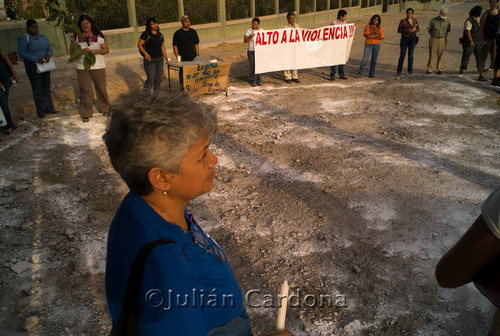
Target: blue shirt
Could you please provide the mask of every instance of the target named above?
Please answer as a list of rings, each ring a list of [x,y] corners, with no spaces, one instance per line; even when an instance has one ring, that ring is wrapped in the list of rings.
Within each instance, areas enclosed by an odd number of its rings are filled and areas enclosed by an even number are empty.
[[[222,325],[234,318],[243,314],[243,298],[239,286],[228,262],[220,262],[215,255],[207,252],[194,241],[192,233],[183,231],[179,226],[166,221],[157,213],[140,197],[131,192],[125,198],[116,213],[109,230],[107,252],[105,285],[108,306],[115,328],[118,323],[129,273],[133,260],[142,246],[151,241],[165,238],[176,241],[179,245],[169,244],[158,246],[150,254],[145,265],[139,300],[139,334],[144,335],[206,335],[209,330]],[[186,214],[187,223],[191,226],[187,212]],[[210,244],[216,243],[209,237]]]
[[[26,61],[36,63],[39,58],[44,58],[46,54],[52,57],[53,51],[46,36],[42,34],[38,34],[38,38],[32,37],[29,33],[25,33],[18,37],[18,52],[21,57]],[[27,34],[29,37],[29,43],[28,41]]]

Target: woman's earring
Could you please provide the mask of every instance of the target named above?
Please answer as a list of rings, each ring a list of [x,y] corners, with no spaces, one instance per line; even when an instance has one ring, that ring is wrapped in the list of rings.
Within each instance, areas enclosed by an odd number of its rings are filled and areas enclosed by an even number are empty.
[[[167,191],[165,189],[163,192],[163,196],[166,196],[167,195]]]

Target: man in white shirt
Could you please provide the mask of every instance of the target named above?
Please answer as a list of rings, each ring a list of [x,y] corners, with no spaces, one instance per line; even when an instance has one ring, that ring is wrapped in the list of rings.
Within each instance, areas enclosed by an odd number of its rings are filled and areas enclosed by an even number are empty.
[[[261,74],[255,74],[255,46],[254,41],[255,31],[264,30],[259,27],[260,23],[260,19],[256,17],[252,21],[252,27],[247,30],[244,36],[244,43],[248,43],[248,47],[247,54],[249,61],[250,65],[250,69],[251,85],[254,86],[261,86],[261,81],[262,77]]]
[[[295,83],[300,83],[300,81],[298,77],[298,73],[296,69],[292,70],[285,70],[284,72],[285,80],[288,84],[292,81],[297,82]],[[289,12],[287,15],[288,24],[283,28],[287,28],[298,29],[299,25],[295,22],[295,16],[296,16],[294,12]]]

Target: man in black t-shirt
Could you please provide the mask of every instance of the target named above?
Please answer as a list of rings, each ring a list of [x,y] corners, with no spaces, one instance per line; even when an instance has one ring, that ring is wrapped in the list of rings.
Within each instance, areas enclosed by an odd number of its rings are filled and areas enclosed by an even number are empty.
[[[173,39],[173,47],[174,53],[176,57],[181,56],[181,62],[197,60],[199,56],[199,39],[196,30],[190,28],[191,23],[190,18],[186,15],[181,17],[182,28],[178,29],[174,34]],[[181,67],[179,74],[179,80],[182,89],[183,86],[183,78],[182,80],[183,72]]]

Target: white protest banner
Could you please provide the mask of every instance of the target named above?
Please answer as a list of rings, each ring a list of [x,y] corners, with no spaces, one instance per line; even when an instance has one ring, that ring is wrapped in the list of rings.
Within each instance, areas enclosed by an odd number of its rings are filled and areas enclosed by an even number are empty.
[[[313,29],[289,28],[273,30],[260,31],[256,31],[253,39],[255,47],[255,74],[283,70],[287,70],[311,68],[341,64],[346,64],[348,60],[355,31],[355,24],[346,24],[342,25],[329,26]]]

